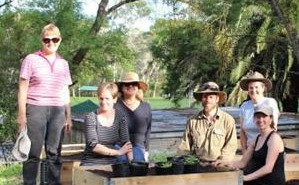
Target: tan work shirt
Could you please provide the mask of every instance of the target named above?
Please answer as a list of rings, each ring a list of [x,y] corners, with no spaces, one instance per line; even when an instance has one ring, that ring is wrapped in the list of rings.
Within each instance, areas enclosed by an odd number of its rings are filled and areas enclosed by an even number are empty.
[[[230,159],[234,156],[237,149],[237,138],[235,121],[233,117],[227,113],[223,111],[218,108],[217,113],[215,117],[216,118],[214,122],[209,122],[209,121],[202,111],[196,116],[191,117],[187,122],[186,127],[181,143],[179,147],[179,153],[188,154],[196,154],[200,160],[205,161],[214,161],[218,159]]]

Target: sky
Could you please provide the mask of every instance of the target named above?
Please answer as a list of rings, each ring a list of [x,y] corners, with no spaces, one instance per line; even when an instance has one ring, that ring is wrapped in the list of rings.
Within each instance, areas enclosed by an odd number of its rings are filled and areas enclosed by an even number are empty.
[[[142,31],[149,31],[150,27],[154,24],[154,20],[157,18],[162,17],[166,14],[172,11],[172,7],[170,7],[162,3],[163,0],[141,0],[148,2],[149,5],[152,11],[151,15],[147,17],[139,18],[132,23],[134,25],[130,25],[130,28],[136,28],[141,30]],[[82,4],[83,12],[88,16],[96,16],[98,5],[101,0],[80,0]],[[17,7],[21,5],[23,3],[27,1],[25,0],[13,0],[13,5]],[[108,7],[113,5],[122,0],[109,0],[110,4],[109,3]],[[117,20],[114,22],[119,22],[126,23],[126,20]],[[0,2],[4,1],[5,0],[0,0]]]
[[[153,13],[148,17],[141,18],[137,19],[131,27],[140,29],[142,31],[149,31],[150,27],[150,26],[154,24],[154,22],[153,20],[158,17],[163,17],[166,12],[171,11],[171,7],[165,5],[157,0],[145,0],[148,1],[151,9],[152,9]],[[99,0],[82,0],[83,11],[84,11],[86,15],[91,16],[95,16],[97,11]],[[112,3],[111,5],[107,5],[109,6],[113,5]],[[113,0],[112,1],[109,2],[113,2]],[[119,2],[119,0],[118,1],[115,2]],[[163,0],[159,0],[161,1]]]

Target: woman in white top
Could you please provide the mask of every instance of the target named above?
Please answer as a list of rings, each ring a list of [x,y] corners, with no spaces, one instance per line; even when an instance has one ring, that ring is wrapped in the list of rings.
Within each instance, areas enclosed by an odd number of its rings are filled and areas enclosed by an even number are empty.
[[[279,111],[277,103],[274,98],[266,97],[264,95],[264,91],[272,89],[272,84],[270,80],[266,79],[263,75],[258,72],[249,71],[245,78],[240,81],[240,85],[241,89],[248,92],[249,100],[244,102],[240,107],[240,139],[242,150],[243,155],[249,145],[254,139],[258,135],[259,131],[254,122],[254,117],[253,119],[254,112],[254,108],[260,105],[267,105],[273,108],[273,115],[274,129],[277,130],[278,119],[279,115]]]

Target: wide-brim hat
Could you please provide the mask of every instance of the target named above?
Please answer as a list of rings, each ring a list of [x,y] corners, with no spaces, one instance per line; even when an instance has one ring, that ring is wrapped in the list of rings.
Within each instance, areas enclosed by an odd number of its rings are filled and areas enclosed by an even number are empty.
[[[12,153],[12,154],[16,160],[21,161],[26,161],[28,158],[31,146],[31,142],[27,134],[27,127],[25,127],[23,131],[20,132],[18,137],[13,148]]]
[[[251,71],[249,71],[245,77],[246,78],[243,78],[240,82],[240,86],[242,90],[247,91],[248,89],[248,85],[250,82],[254,82],[258,81],[264,83],[267,90],[270,90],[272,87],[272,82],[268,79],[267,79],[260,73],[256,71],[255,72]]]
[[[134,72],[127,72],[123,73],[119,82],[116,82],[121,85],[123,83],[128,83],[137,82],[139,84],[139,88],[143,90],[144,91],[146,91],[148,87],[147,83],[144,83],[146,82],[140,80],[138,74]]]
[[[193,93],[194,98],[199,101],[203,100],[202,99],[202,95],[205,94],[210,93],[214,93],[218,94],[219,98],[219,104],[222,104],[226,102],[227,95],[224,91],[220,91],[219,88],[219,86],[214,82],[206,82],[201,86],[199,90],[195,90]]]

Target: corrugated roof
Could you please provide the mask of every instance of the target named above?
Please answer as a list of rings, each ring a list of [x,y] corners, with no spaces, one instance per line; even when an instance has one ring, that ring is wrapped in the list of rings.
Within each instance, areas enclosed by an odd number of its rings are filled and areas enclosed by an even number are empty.
[[[88,100],[85,101],[81,103],[71,107],[71,111],[72,113],[81,115],[86,113],[91,112],[97,109],[98,107],[98,105],[92,101],[88,99]]]
[[[97,91],[97,88],[99,87],[95,86],[82,86],[78,89],[81,91]]]

